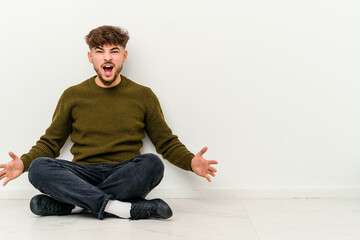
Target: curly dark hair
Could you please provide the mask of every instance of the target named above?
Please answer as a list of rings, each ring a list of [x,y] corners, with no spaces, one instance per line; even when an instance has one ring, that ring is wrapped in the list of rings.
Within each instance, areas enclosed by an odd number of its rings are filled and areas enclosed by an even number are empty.
[[[119,45],[125,48],[127,43],[129,39],[129,35],[128,31],[120,27],[112,26],[108,26],[104,25],[94,29],[90,31],[90,33],[85,37],[86,41],[86,42],[89,46],[90,50],[91,49],[95,47],[101,47],[107,44],[114,45]]]

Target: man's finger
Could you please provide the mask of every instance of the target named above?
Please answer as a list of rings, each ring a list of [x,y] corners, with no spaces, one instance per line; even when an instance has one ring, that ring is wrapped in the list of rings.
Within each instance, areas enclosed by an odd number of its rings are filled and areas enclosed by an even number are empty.
[[[18,158],[17,155],[16,156],[13,152],[9,152],[9,156],[13,159],[14,159]]]
[[[205,175],[205,178],[209,181],[207,182],[211,182],[211,180],[209,176],[207,175]]]
[[[10,180],[10,178],[6,178],[6,179],[3,184],[3,186],[7,186],[6,185]]]
[[[0,180],[4,179],[6,176],[5,174],[0,176]]]
[[[209,171],[213,172],[217,172],[217,171],[214,167],[210,167],[209,170]]]
[[[208,148],[206,147],[204,147],[199,153],[201,157],[205,152],[206,152]]]
[[[214,160],[208,160],[209,164],[218,164],[218,162]]]

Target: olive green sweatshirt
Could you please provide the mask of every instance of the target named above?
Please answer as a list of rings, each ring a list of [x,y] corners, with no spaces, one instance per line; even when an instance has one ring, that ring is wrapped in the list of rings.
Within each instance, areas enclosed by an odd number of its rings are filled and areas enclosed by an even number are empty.
[[[69,136],[74,144],[70,150],[74,157],[72,161],[81,164],[117,163],[128,160],[140,154],[140,150],[143,145],[142,141],[146,132],[159,153],[173,164],[185,170],[191,170],[191,159],[194,157],[172,132],[166,123],[158,99],[150,88],[142,86],[121,75],[121,83],[111,88],[100,88],[95,82],[95,76],[64,91],[58,103],[53,116],[51,125],[27,154],[22,155],[21,159],[24,163],[25,171],[27,171],[32,161],[39,157],[48,157],[55,158],[59,156],[60,150]]]

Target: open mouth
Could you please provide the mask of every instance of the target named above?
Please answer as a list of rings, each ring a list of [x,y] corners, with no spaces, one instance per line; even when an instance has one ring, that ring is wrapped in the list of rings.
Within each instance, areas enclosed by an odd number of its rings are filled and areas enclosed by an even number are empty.
[[[114,67],[111,65],[104,65],[103,68],[104,72],[106,76],[110,76]]]

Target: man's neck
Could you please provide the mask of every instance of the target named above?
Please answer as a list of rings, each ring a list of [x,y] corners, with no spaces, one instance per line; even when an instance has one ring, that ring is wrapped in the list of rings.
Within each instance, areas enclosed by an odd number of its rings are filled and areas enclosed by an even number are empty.
[[[121,79],[121,75],[119,74],[114,82],[113,81],[110,85],[106,85],[98,78],[100,77],[96,76],[95,81],[95,82],[99,87],[106,88],[111,88],[117,86],[119,83],[120,85]]]

